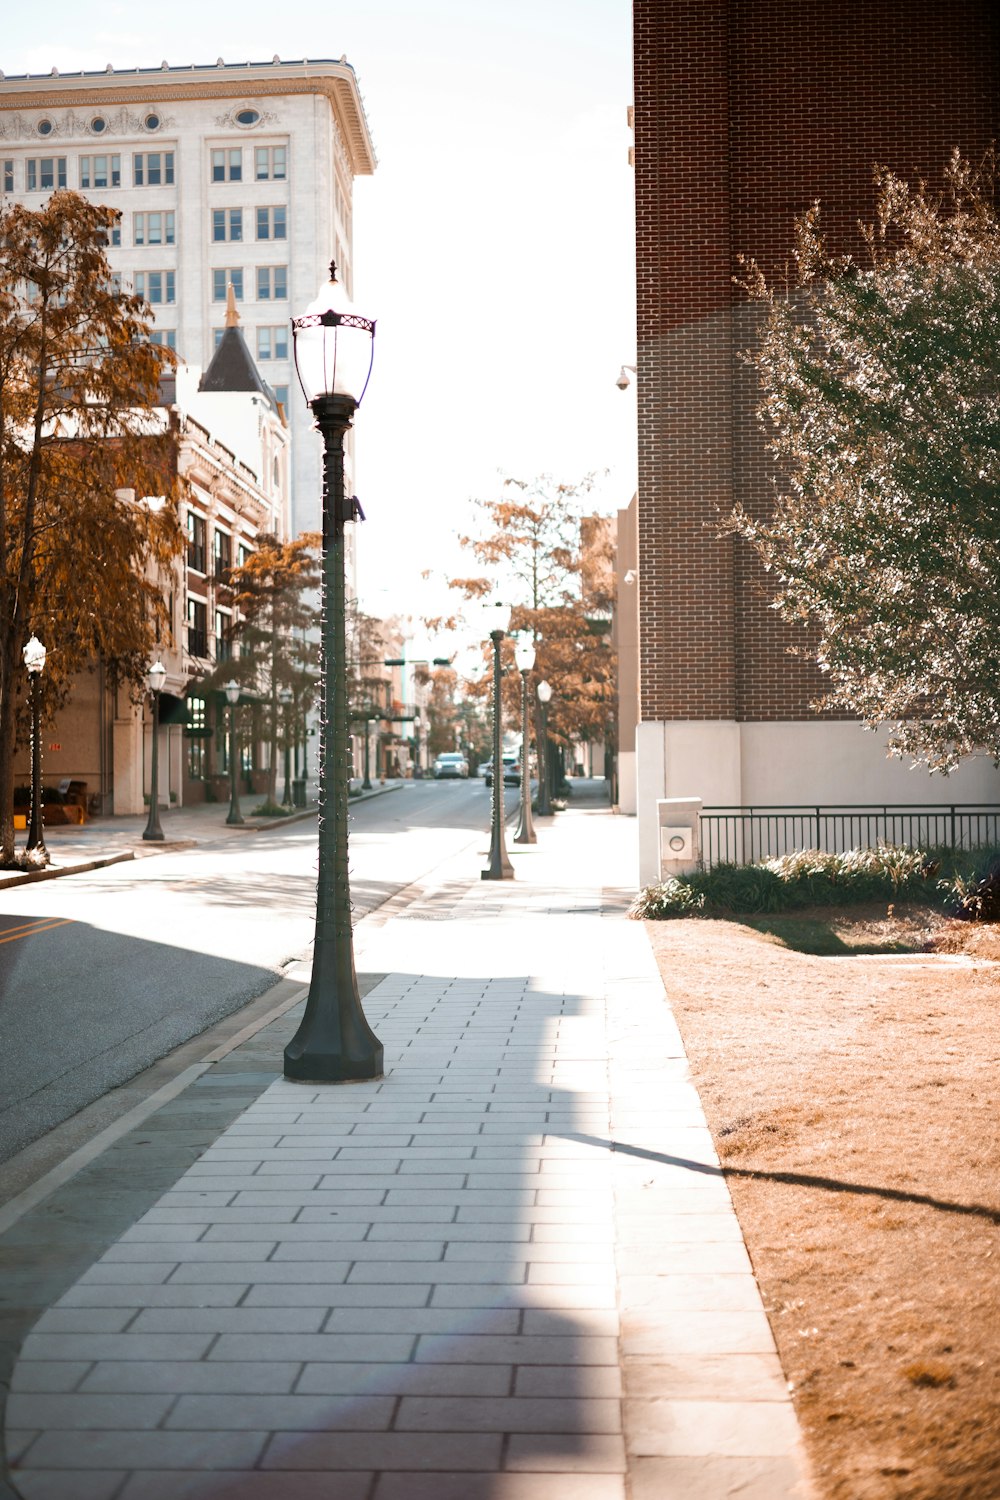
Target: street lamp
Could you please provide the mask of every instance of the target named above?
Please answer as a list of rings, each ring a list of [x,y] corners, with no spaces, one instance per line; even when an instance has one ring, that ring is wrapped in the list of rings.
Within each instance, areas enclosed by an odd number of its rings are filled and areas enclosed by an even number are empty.
[[[226,821],[226,825],[242,825],[244,820],[240,807],[238,787],[238,757],[239,751],[236,728],[236,710],[241,690],[238,682],[232,680],[225,685],[224,691],[229,707],[229,733],[230,807]]]
[[[142,835],[143,841],[164,841],[164,836],[159,819],[158,796],[158,746],[159,724],[159,699],[166,676],[166,669],[158,658],[147,672],[147,686],[151,695],[153,715],[152,728],[150,808],[146,827]]]
[[[303,1020],[284,1052],[284,1077],[300,1081],[333,1082],[377,1078],[383,1074],[383,1048],[364,1016],[355,972],[348,859],[348,797],[349,793],[345,562],[345,524],[364,516],[356,499],[344,493],[344,440],[366,388],[373,358],[374,322],[356,315],[332,264],[329,279],[304,315],[292,320],[295,372],[324,444],[322,543],[322,597],[319,717],[319,813],[317,905],[312,976]]]
[[[364,722],[365,734],[364,757],[364,775],[362,785],[362,790],[372,790],[372,783],[370,777],[370,751],[371,727],[374,721],[371,717],[366,717]]]
[[[481,879],[500,880],[514,878],[514,871],[506,851],[504,831],[504,774],[502,748],[501,665],[501,644],[510,624],[511,609],[509,605],[496,603],[484,608],[484,623],[493,647],[493,761],[492,784],[492,833],[488,868],[481,872]]]
[[[289,709],[293,699],[293,691],[286,685],[279,690],[278,698],[284,710],[283,718],[284,722],[284,790],[281,807],[291,809],[293,805],[291,786],[291,766],[290,762],[291,748],[290,740],[291,732]]]
[[[522,742],[520,818],[514,837],[514,843],[524,844],[537,843],[537,836],[532,824],[529,749],[530,741],[529,716],[528,677],[535,664],[535,644],[529,636],[518,640],[515,646],[515,662],[521,675],[522,691]]]
[[[46,658],[46,649],[33,633],[22,652],[24,662],[29,678],[31,722],[31,791],[30,814],[25,851],[33,852],[32,864],[49,865],[49,855],[44,842],[42,789],[40,714],[40,681]]]
[[[539,759],[539,789],[538,810],[539,816],[551,816],[549,754],[548,729],[548,706],[552,696],[552,689],[549,683],[544,680],[538,683],[536,691],[541,708],[541,741]]]

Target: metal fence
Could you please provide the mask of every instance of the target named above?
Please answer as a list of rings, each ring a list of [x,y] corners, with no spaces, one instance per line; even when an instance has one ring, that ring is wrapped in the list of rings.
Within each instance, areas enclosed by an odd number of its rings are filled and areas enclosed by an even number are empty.
[[[929,806],[704,807],[700,816],[702,863],[707,867],[721,863],[747,864],[804,849],[818,849],[832,853],[884,844],[918,848],[977,848],[1000,847],[1000,805],[957,804]]]

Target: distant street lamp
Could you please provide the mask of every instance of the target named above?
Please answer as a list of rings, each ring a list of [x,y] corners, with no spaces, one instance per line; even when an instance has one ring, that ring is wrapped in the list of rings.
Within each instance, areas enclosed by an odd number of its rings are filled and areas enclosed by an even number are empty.
[[[535,662],[535,645],[529,636],[517,641],[515,648],[515,662],[521,675],[522,693],[522,738],[520,814],[518,826],[514,836],[514,843],[526,844],[537,843],[537,836],[533,827],[531,811],[530,762],[529,754],[530,744],[528,678]]]
[[[144,841],[164,841],[164,836],[159,819],[158,792],[158,747],[159,725],[159,700],[166,676],[166,669],[158,658],[148,671],[146,680],[152,701],[152,729],[150,806],[147,824],[142,836]]]
[[[377,722],[368,716],[364,722],[365,743],[364,748],[364,775],[362,785],[362,790],[372,790],[372,783],[370,777],[370,744],[372,723]]]
[[[492,815],[492,833],[488,868],[481,872],[481,879],[500,880],[514,878],[514,871],[506,852],[504,826],[504,773],[502,749],[501,660],[501,643],[509,628],[511,611],[510,606],[498,603],[487,607],[484,611],[486,629],[493,646],[493,693],[492,698],[493,726]]]
[[[541,743],[539,749],[539,787],[538,810],[539,816],[551,816],[549,752],[548,729],[548,706],[552,696],[552,689],[549,683],[544,680],[538,683],[536,690],[541,709]]]
[[[224,691],[229,707],[229,753],[230,807],[226,821],[226,825],[242,825],[244,820],[240,807],[238,785],[238,765],[239,751],[236,727],[236,710],[241,690],[238,682],[232,680],[225,685]]]
[[[337,1082],[381,1077],[383,1070],[383,1048],[364,1016],[355,972],[348,856],[348,798],[349,794],[345,556],[345,524],[364,517],[356,497],[345,495],[344,441],[365,391],[372,364],[375,323],[355,313],[332,264],[331,277],[304,315],[292,320],[294,357],[298,379],[324,444],[322,539],[322,596],[319,719],[319,816],[317,905],[312,976],[303,1020],[284,1052],[284,1076],[300,1081]]]
[[[49,864],[49,855],[44,842],[40,718],[40,684],[47,654],[45,646],[32,634],[22,653],[29,680],[31,724],[31,743],[30,747],[31,767],[30,813],[25,850],[33,853],[32,864],[45,865]]]
[[[293,805],[291,782],[291,728],[289,711],[293,700],[293,694],[291,688],[286,685],[279,690],[278,698],[283,708],[284,744],[284,791],[281,805],[285,808],[291,809]]]

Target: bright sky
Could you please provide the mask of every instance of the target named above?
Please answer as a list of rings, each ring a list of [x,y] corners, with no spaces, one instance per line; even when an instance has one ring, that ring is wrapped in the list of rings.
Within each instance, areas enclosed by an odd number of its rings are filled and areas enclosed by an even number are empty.
[[[374,376],[357,421],[357,489],[368,518],[360,534],[360,594],[373,613],[434,613],[448,600],[419,575],[473,571],[455,541],[470,521],[469,498],[499,494],[501,472],[525,479],[546,471],[569,483],[594,470],[609,471],[596,490],[596,509],[627,505],[635,486],[635,396],[614,386],[621,364],[635,364],[633,190],[626,111],[631,99],[630,0],[361,0],[350,6],[317,7],[314,0],[173,1],[166,11],[108,0],[48,0],[42,28],[30,6],[11,7],[4,19],[0,65],[8,75],[26,72],[191,63],[346,56],[356,70],[378,156],[378,171],[355,182],[355,303],[378,322]]]

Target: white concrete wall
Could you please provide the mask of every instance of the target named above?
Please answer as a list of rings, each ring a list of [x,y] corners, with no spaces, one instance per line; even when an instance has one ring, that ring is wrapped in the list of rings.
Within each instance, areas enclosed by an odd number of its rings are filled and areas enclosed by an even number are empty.
[[[886,737],[873,735],[854,722],[789,722],[740,724],[730,721],[644,722],[637,727],[636,782],[640,886],[659,879],[657,800],[666,797],[700,797],[705,806],[811,806],[934,805],[958,803],[1000,803],[1000,773],[987,756],[972,757],[946,778],[885,755]]]

